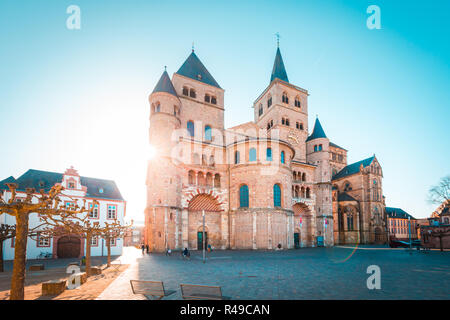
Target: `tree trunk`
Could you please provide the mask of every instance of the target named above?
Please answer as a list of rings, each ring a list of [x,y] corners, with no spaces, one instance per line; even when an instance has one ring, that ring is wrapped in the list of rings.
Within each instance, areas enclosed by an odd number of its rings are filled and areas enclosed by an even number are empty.
[[[106,238],[107,246],[107,255],[108,253],[107,260],[107,267],[109,268],[111,265],[111,252],[110,237],[108,237]]]
[[[11,300],[24,300],[24,285],[25,281],[26,261],[26,255],[28,232],[28,224],[29,218],[28,213],[24,213],[16,215],[16,232],[15,251],[13,269],[11,284],[10,297]]]
[[[85,258],[86,256],[86,263],[85,268],[87,276],[88,277],[90,276],[91,272],[90,267],[91,269],[91,243],[92,235],[88,233],[86,237],[86,253]]]
[[[0,240],[0,272],[3,272],[4,271],[4,267],[3,252],[3,244],[4,240]]]

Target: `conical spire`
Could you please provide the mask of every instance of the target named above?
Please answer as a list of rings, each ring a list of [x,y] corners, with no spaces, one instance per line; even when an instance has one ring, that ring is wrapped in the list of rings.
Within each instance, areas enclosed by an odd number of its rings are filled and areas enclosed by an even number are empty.
[[[289,82],[288,78],[283,61],[279,47],[278,46],[275,59],[271,76],[271,78],[270,82],[271,82],[276,78],[280,79],[286,82]]]
[[[319,138],[327,138],[327,137],[324,131],[318,118],[317,116],[312,134],[305,140],[308,141],[313,140]]]
[[[165,70],[159,80],[152,93],[159,92],[164,92],[177,96],[177,94],[172,83],[168,74],[166,70]]]
[[[209,85],[214,86],[220,88],[219,84],[215,80],[203,64],[199,59],[193,49],[191,53],[186,60],[177,72],[177,74],[205,83]]]

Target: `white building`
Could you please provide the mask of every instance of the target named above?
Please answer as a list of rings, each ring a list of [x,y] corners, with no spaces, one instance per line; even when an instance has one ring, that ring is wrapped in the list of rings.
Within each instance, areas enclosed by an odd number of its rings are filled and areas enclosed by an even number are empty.
[[[126,209],[126,203],[114,181],[85,177],[81,177],[76,170],[71,167],[64,174],[30,169],[17,179],[12,176],[0,182],[0,195],[6,202],[12,195],[5,183],[14,183],[18,184],[16,199],[25,199],[26,195],[25,190],[29,188],[35,188],[37,197],[42,188],[46,194],[55,185],[62,185],[65,189],[61,199],[67,207],[77,204],[81,208],[85,199],[87,206],[92,205],[93,201],[97,200],[99,205],[88,218],[98,222],[102,225],[107,221],[112,222],[115,218],[123,225]],[[27,244],[27,259],[35,259],[42,253],[50,253],[55,258],[79,258],[85,255],[86,241],[74,235],[64,235],[66,236],[48,238],[39,236],[37,241],[29,238]],[[100,238],[93,238],[91,249],[91,256],[98,256],[107,255],[107,249],[105,241]],[[14,239],[10,239],[3,242],[3,252],[5,261],[14,259]],[[123,239],[113,239],[111,249],[111,255],[122,255]],[[0,224],[15,225],[15,217],[3,213],[0,217]],[[29,216],[29,229],[34,228],[40,224],[38,214],[34,213]],[[37,198],[33,198],[36,203]]]

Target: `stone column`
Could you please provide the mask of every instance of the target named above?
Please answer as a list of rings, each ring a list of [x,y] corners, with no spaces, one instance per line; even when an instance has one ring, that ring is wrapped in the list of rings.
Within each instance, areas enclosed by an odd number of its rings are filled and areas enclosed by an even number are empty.
[[[189,248],[189,220],[188,222],[189,213],[187,209],[182,209],[181,225],[182,225],[182,249],[187,248]]]

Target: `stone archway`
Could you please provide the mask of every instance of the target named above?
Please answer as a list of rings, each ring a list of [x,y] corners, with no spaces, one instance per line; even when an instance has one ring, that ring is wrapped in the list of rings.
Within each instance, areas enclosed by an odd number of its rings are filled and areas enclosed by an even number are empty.
[[[312,212],[306,204],[302,203],[297,203],[293,205],[294,217],[294,230],[298,228],[299,234],[300,247],[308,247],[313,245],[315,241],[314,242],[314,237],[312,217]],[[294,241],[296,236],[295,234],[297,231],[294,234]]]
[[[200,250],[202,247],[199,237],[203,229],[203,212],[205,212],[205,239],[208,245],[209,244],[214,248],[219,248],[223,247],[222,222],[222,217],[223,211],[216,197],[206,193],[201,193],[196,195],[190,200],[188,202],[188,242],[190,248]]]

